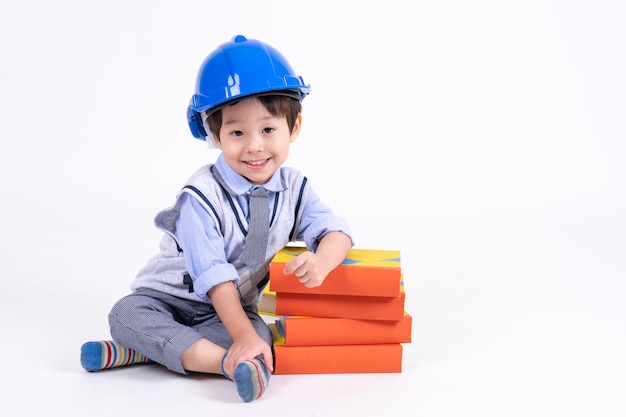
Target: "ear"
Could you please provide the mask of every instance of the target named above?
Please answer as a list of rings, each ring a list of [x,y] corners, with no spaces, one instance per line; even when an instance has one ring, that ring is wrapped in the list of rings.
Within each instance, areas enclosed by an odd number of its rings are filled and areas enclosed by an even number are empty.
[[[292,130],[290,137],[290,143],[294,143],[297,138],[298,137],[301,130],[302,122],[302,115],[300,112],[297,117]]]

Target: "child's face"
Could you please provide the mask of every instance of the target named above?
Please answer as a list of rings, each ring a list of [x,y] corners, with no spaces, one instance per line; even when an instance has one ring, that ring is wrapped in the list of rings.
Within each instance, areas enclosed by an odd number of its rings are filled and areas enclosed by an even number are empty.
[[[299,115],[292,132],[289,131],[286,118],[274,116],[268,112],[258,98],[249,98],[222,109],[222,125],[220,131],[220,142],[215,137],[215,141],[221,150],[226,163],[234,170],[255,184],[264,184],[285,161],[288,156],[291,143],[295,141],[299,133],[301,125],[301,115]]]

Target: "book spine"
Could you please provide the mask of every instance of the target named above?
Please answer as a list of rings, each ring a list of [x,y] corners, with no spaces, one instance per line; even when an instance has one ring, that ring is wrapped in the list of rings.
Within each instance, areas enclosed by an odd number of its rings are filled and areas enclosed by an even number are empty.
[[[401,320],[372,320],[308,317],[280,317],[277,321],[284,330],[285,346],[311,346],[324,345],[369,344],[411,343],[412,316],[405,314]]]
[[[326,374],[349,373],[400,373],[402,369],[402,344],[380,344],[378,345],[348,345],[326,346],[304,346],[298,347],[274,346],[275,358],[274,374]]]
[[[272,316],[276,316],[276,311],[275,307],[276,305],[276,293],[269,290],[268,286],[266,286],[261,295],[261,298],[258,304],[258,310],[260,314],[268,315]]]
[[[329,318],[345,318],[371,320],[401,320],[405,312],[404,305],[406,293],[402,292],[399,297],[374,297],[327,295],[317,295],[286,293],[276,293],[276,304],[275,311],[277,315],[307,316]]]

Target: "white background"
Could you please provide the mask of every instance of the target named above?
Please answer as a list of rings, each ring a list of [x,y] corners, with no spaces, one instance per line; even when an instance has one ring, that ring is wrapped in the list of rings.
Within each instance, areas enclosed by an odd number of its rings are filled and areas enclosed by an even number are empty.
[[[624,416],[626,383],[625,276],[626,5],[618,1],[338,1],[48,1],[24,0],[0,4],[0,117],[1,255],[0,306],[2,374],[1,403],[12,415],[172,415],[195,414],[324,416],[385,414],[431,416]],[[151,223],[157,211],[171,204],[183,181],[198,167],[218,156],[189,134],[185,113],[200,62],[218,45],[238,34],[262,40],[278,48],[313,90],[305,100],[303,133],[293,146],[288,163],[303,170],[325,202],[351,221],[358,248],[401,249],[408,311],[414,318],[412,343],[405,345],[402,374],[273,376],[267,396],[253,404],[241,404],[232,385],[218,377],[180,376],[157,367],[137,367],[90,374],[80,368],[79,351],[83,341],[108,338],[107,314],[114,301],[126,294],[134,274],[157,249],[159,234]]]

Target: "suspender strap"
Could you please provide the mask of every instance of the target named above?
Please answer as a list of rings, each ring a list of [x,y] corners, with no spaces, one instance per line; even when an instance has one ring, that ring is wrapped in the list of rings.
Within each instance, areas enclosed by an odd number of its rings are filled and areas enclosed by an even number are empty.
[[[294,241],[295,240],[296,226],[298,221],[298,217],[303,196],[305,187],[308,181],[307,177],[304,177],[300,189],[297,202],[296,205],[294,219],[294,224],[292,228],[292,230],[290,234],[290,241]]]

